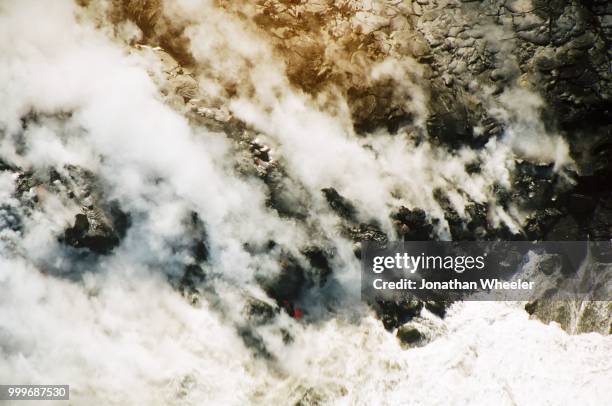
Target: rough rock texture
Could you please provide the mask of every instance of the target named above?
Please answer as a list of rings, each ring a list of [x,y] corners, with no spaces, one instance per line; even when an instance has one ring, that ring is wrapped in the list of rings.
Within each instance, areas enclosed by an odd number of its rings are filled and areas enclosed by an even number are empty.
[[[390,58],[405,62],[407,79],[418,71],[420,80],[427,80],[431,104],[427,120],[430,136],[451,143],[471,140],[476,128],[487,137],[498,135],[502,129],[488,107],[503,90],[517,85],[537,91],[546,99],[547,124],[570,130],[577,141],[586,134],[597,139],[609,120],[612,74],[609,69],[610,45],[610,5],[602,0],[581,1],[569,0],[542,1],[538,0],[452,1],[447,0],[368,2],[286,1],[260,0],[252,7],[244,7],[243,2],[218,2],[221,8],[250,19],[275,46],[285,62],[288,75],[293,84],[314,95],[330,88],[347,98],[357,128],[370,129],[379,125],[397,127],[410,123],[418,112],[410,111],[410,99],[417,94],[395,94],[401,90],[385,74],[371,76],[380,62]],[[189,52],[188,41],[182,36],[183,22],[167,20],[162,2],[133,0],[116,4],[116,20],[131,19],[142,29],[146,42],[163,47],[182,66],[188,70],[190,57],[179,57]],[[176,88],[190,99],[190,80],[177,72],[182,84]],[[170,35],[175,41],[165,40]]]
[[[97,253],[104,254],[109,252],[120,243],[120,239],[124,237],[130,222],[129,216],[120,209],[116,201],[107,202],[100,193],[100,188],[96,186],[96,181],[92,174],[85,170],[75,167],[68,167],[68,176],[65,180],[69,185],[70,190],[68,196],[80,203],[82,212],[76,215],[74,225],[66,229],[63,238],[65,244],[78,248],[85,248]]]
[[[50,168],[44,173],[23,171],[18,168],[11,168],[17,175],[16,197],[20,199],[27,207],[33,208],[37,206],[51,194],[57,195],[61,199],[81,211],[74,216],[73,222],[67,226],[63,234],[58,237],[61,242],[77,249],[83,249],[98,254],[107,254],[118,245],[125,235],[130,224],[129,215],[121,210],[118,202],[107,200],[102,193],[103,189],[92,172],[79,167],[68,165],[62,168]]]
[[[554,322],[558,323],[562,328],[571,333],[598,332],[602,334],[612,334],[612,320],[609,315],[612,311],[612,303],[603,301],[579,301],[557,300],[553,298],[543,298],[543,299],[530,302],[525,305],[526,311],[546,323]]]
[[[528,214],[521,232],[490,223],[487,218],[490,208],[474,201],[460,216],[441,189],[436,195],[453,239],[539,239],[556,240],[609,239],[612,234],[612,198],[609,177],[612,173],[609,155],[612,150],[610,100],[612,93],[612,73],[610,66],[612,31],[612,7],[605,0],[505,0],[477,1],[399,0],[383,2],[282,1],[262,0],[245,7],[246,3],[219,1],[220,8],[252,23],[268,38],[284,62],[290,83],[322,101],[333,112],[339,99],[347,100],[356,132],[363,133],[381,128],[394,133],[401,129],[454,149],[466,144],[477,147],[503,134],[506,124],[516,118],[501,115],[498,108],[515,89],[526,89],[544,98],[541,109],[545,130],[559,132],[567,138],[576,167],[573,175],[561,174],[553,166],[518,161],[510,191],[501,187],[497,192],[498,205],[519,204]],[[258,173],[270,188],[270,203],[281,215],[303,220],[308,215],[293,195],[283,192],[288,182],[295,186],[267,146],[218,104],[205,102],[189,69],[194,68],[183,21],[169,21],[161,1],[129,1],[116,3],[115,20],[131,19],[143,32],[145,44],[161,46],[168,54],[162,58],[168,64],[166,93],[177,95],[177,105],[185,103],[196,121],[222,130],[236,139],[238,152],[245,155],[244,173]],[[343,234],[355,242],[355,254],[360,255],[360,241],[387,241],[388,237],[377,224],[359,223],[355,206],[331,187],[321,191],[332,210],[342,219]],[[303,262],[291,256],[280,256],[281,273],[276,281],[261,282],[275,299],[300,297],[300,290],[313,285],[305,275]],[[419,240],[434,238],[436,223],[420,208],[400,207],[390,215],[398,239]],[[567,329],[569,310],[559,303],[552,309],[538,301],[529,312],[546,321],[557,320]],[[387,327],[398,327],[419,311],[398,311],[402,304],[383,304],[381,316]],[[580,331],[599,330],[612,316],[609,307],[585,303],[580,314],[593,314],[594,305],[601,320],[582,322]],[[420,84],[408,93],[386,73],[384,61],[391,59],[405,67],[405,82]],[[429,100],[427,113],[414,107],[420,99]],[[228,94],[241,91],[236,83],[225,83]],[[483,170],[476,161],[467,171],[476,172]],[[321,265],[326,276],[331,273],[330,265]],[[314,262],[324,263],[318,254]]]
[[[413,345],[419,342],[423,339],[422,335],[416,327],[408,325],[402,325],[398,330],[396,335],[401,342],[406,345]]]

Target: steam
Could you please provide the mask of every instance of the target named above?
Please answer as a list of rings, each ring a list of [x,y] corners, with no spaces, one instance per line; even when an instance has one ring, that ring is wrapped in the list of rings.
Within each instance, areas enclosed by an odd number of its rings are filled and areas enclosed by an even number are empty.
[[[473,305],[458,306],[446,327],[450,334],[424,349],[405,353],[362,306],[314,324],[301,324],[283,313],[258,331],[272,356],[260,357],[244,344],[235,327],[245,322],[241,310],[248,297],[267,298],[255,282],[255,274],[277,275],[282,250],[295,254],[310,244],[324,242],[336,249],[333,264],[339,282],[338,301],[356,292],[359,266],[349,241],[337,232],[338,221],[320,191],[331,186],[356,206],[359,221],[377,224],[392,237],[389,214],[400,206],[424,209],[429,217],[440,219],[438,238],[451,238],[442,209],[434,196],[442,188],[461,217],[469,203],[489,203],[492,219],[520,230],[520,217],[495,205],[494,184],[509,187],[515,157],[554,163],[560,171],[569,161],[567,145],[555,134],[538,146],[525,143],[546,132],[535,112],[542,102],[529,91],[515,89],[503,95],[491,112],[508,124],[505,136],[490,140],[483,149],[450,150],[425,138],[429,96],[422,85],[426,79],[422,66],[412,58],[386,58],[375,64],[364,63],[361,74],[371,85],[388,79],[398,86],[395,96],[416,119],[393,135],[384,129],[356,134],[347,100],[331,85],[315,96],[295,86],[286,73],[287,61],[251,21],[254,6],[245,5],[239,14],[212,1],[183,0],[163,3],[161,17],[179,26],[194,66],[181,66],[171,55],[147,46],[132,46],[148,35],[130,21],[113,24],[109,2],[93,2],[85,7],[63,0],[43,5],[33,0],[0,3],[0,158],[11,166],[42,176],[51,168],[66,174],[66,165],[74,165],[95,173],[105,196],[131,214],[132,224],[121,244],[109,256],[83,259],[56,240],[82,208],[42,186],[28,190],[40,203],[30,208],[16,197],[17,175],[0,172],[0,383],[70,383],[74,403],[135,404],[230,404],[286,402],[288,394],[318,393],[325,402],[368,403],[383,392],[387,402],[398,403],[410,396],[406,382],[413,381],[420,397],[434,388],[428,379],[445,370],[446,377],[473,385],[462,396],[475,396],[480,386],[502,387],[519,361],[504,354],[508,335],[517,333],[516,346],[530,349],[524,357],[547,353],[539,368],[564,368],[564,380],[556,383],[558,400],[591,392],[594,399],[601,399],[609,361],[598,357],[599,367],[591,366],[594,351],[611,352],[610,341],[598,336],[569,337],[555,327],[536,325],[514,307],[498,305],[482,308],[494,327],[472,326],[481,316]],[[204,224],[211,257],[206,265],[220,304],[202,300],[194,307],[167,282],[195,260],[181,248],[189,231],[185,219],[196,212]],[[244,143],[254,138],[271,148],[273,157],[287,178],[287,193],[310,213],[305,221],[281,215],[269,204],[270,190],[261,178],[241,170]],[[244,124],[236,136],[200,123],[192,116],[194,110],[212,112],[217,122],[236,120]],[[517,394],[544,382],[540,375],[520,381],[509,393]],[[181,69],[181,89],[192,94],[188,103],[168,90]],[[464,168],[478,157],[483,171],[472,175]],[[437,395],[442,403],[458,394],[446,387]],[[585,376],[582,388],[569,385],[579,372]],[[272,240],[280,248],[259,251],[247,248],[265,246]],[[511,368],[492,376],[500,362],[508,362]],[[282,337],[290,329],[296,341],[284,344]],[[23,218],[19,228],[10,222]]]

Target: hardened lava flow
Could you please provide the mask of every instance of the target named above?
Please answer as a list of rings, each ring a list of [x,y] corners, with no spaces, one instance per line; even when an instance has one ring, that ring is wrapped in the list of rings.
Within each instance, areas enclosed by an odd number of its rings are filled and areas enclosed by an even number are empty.
[[[35,0],[0,1],[0,290],[0,382],[69,382],[74,404],[464,404],[470,400],[496,397],[503,404],[610,403],[612,302],[555,300],[554,290],[528,303],[413,301],[365,303],[360,300],[360,257],[363,241],[608,240],[612,237],[612,125],[610,121],[612,8],[606,0],[254,0],[59,0],[43,6]],[[557,371],[560,378],[552,381],[542,371]]]

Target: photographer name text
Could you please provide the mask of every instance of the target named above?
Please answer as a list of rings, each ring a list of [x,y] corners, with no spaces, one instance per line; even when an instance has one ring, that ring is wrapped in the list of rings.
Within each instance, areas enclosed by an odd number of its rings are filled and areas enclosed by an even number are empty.
[[[375,279],[372,286],[377,290],[532,290],[534,287],[534,282],[518,279],[514,281],[507,281],[494,278],[489,279],[480,279],[478,282],[474,281],[462,281],[455,279],[444,281],[431,281],[424,279],[417,281],[410,279],[402,279],[394,281],[386,281],[382,279]]]

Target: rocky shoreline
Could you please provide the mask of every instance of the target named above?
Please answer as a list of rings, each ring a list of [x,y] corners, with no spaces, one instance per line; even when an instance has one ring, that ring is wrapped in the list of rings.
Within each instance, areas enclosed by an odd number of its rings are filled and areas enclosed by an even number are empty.
[[[270,301],[250,298],[244,310],[248,321],[239,328],[246,344],[265,356],[266,350],[256,331],[283,311],[294,318],[314,296],[336,284],[339,250],[329,236],[339,235],[358,259],[362,241],[454,239],[469,240],[609,240],[612,236],[612,127],[610,105],[612,94],[612,4],[604,0],[493,0],[489,1],[415,0],[377,2],[275,1],[239,2],[218,1],[218,10],[268,42],[270,53],[281,61],[289,85],[306,96],[320,109],[351,121],[354,138],[363,140],[364,149],[374,150],[378,131],[418,146],[425,143],[455,156],[468,148],[473,155],[460,171],[484,180],[491,168],[479,157],[504,138],[531,136],[528,146],[517,140],[510,178],[486,188],[491,198],[476,199],[467,192],[436,187],[425,199],[426,207],[397,205],[380,219],[369,218],[366,209],[332,184],[318,189],[318,194],[297,176],[289,156],[284,156],[261,128],[231,113],[234,100],[257,93],[257,82],[245,80],[257,59],[227,57],[236,69],[224,76],[223,67],[207,63],[194,51],[190,17],[154,0],[132,0],[113,3],[102,18],[112,21],[118,38],[127,24],[141,33],[124,44],[127,53],[155,59],[158,70],[150,73],[165,104],[186,117],[191,126],[221,133],[231,142],[235,173],[265,184],[268,208],[280,218],[300,225],[311,237],[307,245],[290,247],[271,239],[242,246],[250,255],[271,258],[280,272],[255,274],[255,279]],[[24,217],[29,217],[50,193],[78,212],[56,239],[69,250],[70,263],[78,267],[114,252],[129,232],[133,215],[107,194],[104,182],[85,168],[69,165],[32,171],[1,160],[0,169],[16,177],[15,197],[22,208],[2,207],[2,222],[18,233]],[[183,220],[187,233],[171,249],[187,258],[167,278],[192,302],[218,299],[210,282],[210,242],[206,223],[195,210]],[[546,323],[554,321],[571,333],[597,332],[612,334],[612,308],[609,302],[563,302],[551,293],[524,306],[528,313]],[[449,302],[414,302],[404,303],[380,302],[372,306],[386,329],[395,331],[404,344],[423,343],[424,337],[411,322],[425,310],[443,319]],[[70,118],[33,111],[22,117],[22,133],[39,124],[62,122]],[[319,203],[327,205],[329,221],[310,218]],[[216,78],[221,84],[215,94],[207,93],[203,78]],[[553,150],[548,135],[565,139],[567,151]],[[497,210],[517,214],[513,221],[491,221]],[[99,12],[95,2],[79,0],[85,14]],[[542,163],[533,151],[555,158],[567,154],[560,167],[554,159]],[[458,195],[467,202],[462,208],[456,204]]]

